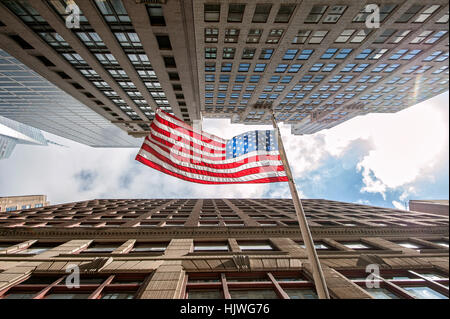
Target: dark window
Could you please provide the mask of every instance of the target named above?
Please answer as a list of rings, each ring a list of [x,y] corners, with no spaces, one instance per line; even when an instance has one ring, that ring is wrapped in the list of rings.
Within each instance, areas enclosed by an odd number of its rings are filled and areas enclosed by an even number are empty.
[[[43,56],[36,56],[36,58],[40,60],[45,66],[49,66],[51,67],[55,66],[52,62],[45,57]]]
[[[64,72],[62,71],[56,71],[56,72],[61,78],[66,79],[71,79],[71,77]]]
[[[182,86],[179,84],[172,84],[173,90],[176,91],[182,91]]]
[[[71,83],[76,89],[80,89],[81,90],[85,88],[83,87],[77,83]]]
[[[220,4],[204,4],[204,21],[207,22],[218,22],[220,19]]]
[[[167,56],[163,57],[165,65],[165,67],[176,67],[176,65],[174,57],[170,56]]]
[[[166,26],[165,19],[164,20],[163,10],[161,6],[159,5],[147,5],[147,9],[149,16],[150,20],[150,24],[153,26]]]
[[[242,22],[242,20],[245,8],[245,4],[230,4],[229,6],[227,22]]]
[[[295,5],[281,5],[279,10],[275,18],[275,23],[285,23],[289,22],[291,16],[295,8]]]
[[[32,46],[21,37],[17,35],[10,35],[9,37],[13,40],[23,49],[34,49],[34,47]]]
[[[252,21],[254,23],[266,23],[271,10],[272,4],[257,4],[255,10],[254,15]]]
[[[180,80],[179,75],[177,72],[169,72],[168,75],[169,75],[169,79],[171,80],[178,81]]]
[[[160,50],[172,50],[171,43],[169,37],[166,35],[157,35],[156,37],[158,44]]]

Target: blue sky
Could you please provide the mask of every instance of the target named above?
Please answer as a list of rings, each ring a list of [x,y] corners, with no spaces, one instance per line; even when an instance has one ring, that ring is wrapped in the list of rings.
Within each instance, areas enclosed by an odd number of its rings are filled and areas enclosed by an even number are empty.
[[[403,208],[408,199],[448,199],[449,187],[449,97],[448,92],[394,114],[371,114],[355,118],[331,129],[304,136],[294,136],[290,134],[290,126],[280,125],[283,138],[299,191],[303,198],[320,198],[378,206]],[[52,204],[99,198],[237,198],[290,197],[289,191],[286,183],[258,185],[202,185],[185,182],[151,169],[134,160],[138,149],[95,149],[44,132],[45,137],[68,147],[52,145],[46,147],[18,145],[9,159],[0,161],[0,196],[31,194],[47,194]],[[267,129],[268,127],[230,124],[228,120],[205,119],[203,125],[204,130],[222,137],[228,138],[253,129]]]

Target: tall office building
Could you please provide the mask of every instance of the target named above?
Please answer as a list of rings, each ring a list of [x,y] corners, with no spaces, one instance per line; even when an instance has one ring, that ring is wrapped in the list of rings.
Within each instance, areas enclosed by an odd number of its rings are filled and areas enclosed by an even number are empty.
[[[0,116],[0,160],[8,158],[12,153],[14,149],[17,144],[25,144],[34,145],[47,146],[47,141],[42,134],[40,130],[34,128],[12,120]]]
[[[287,199],[197,199],[113,200],[104,199],[71,203],[23,210],[13,215],[0,212],[0,298],[34,298],[38,299],[85,298],[123,299],[134,298],[284,298],[317,298],[306,252],[304,248],[292,201]],[[448,217],[432,214],[390,209],[325,200],[303,200],[304,207],[322,266],[331,298],[449,298]],[[80,288],[70,288],[65,285],[68,268],[75,270],[74,265],[80,268]],[[382,279],[378,286],[366,286],[367,264],[373,272],[378,266]]]
[[[25,195],[23,196],[16,196],[0,197],[0,212],[16,212],[25,209],[45,207],[51,204],[47,200],[47,196],[43,195]]]
[[[396,112],[448,90],[448,1],[442,0],[420,3],[414,0],[321,2],[310,0],[275,1],[271,2],[232,0],[213,1],[203,0],[138,1],[110,0],[19,0],[1,0],[0,5],[0,45],[11,54],[93,110],[131,135],[138,137],[146,136],[157,106],[189,122],[206,117],[230,118],[234,123],[269,124],[269,114],[264,110],[254,110],[253,105],[273,105],[278,120],[291,124],[293,134],[308,134],[332,127],[356,116],[376,112],[387,113]],[[79,27],[73,17],[75,3],[80,11]],[[374,3],[379,14],[379,26],[373,18]]]
[[[29,127],[25,130],[38,133],[38,129],[93,147],[140,147],[140,141],[131,137],[114,125],[54,85],[0,48],[0,116],[23,123],[21,127]]]

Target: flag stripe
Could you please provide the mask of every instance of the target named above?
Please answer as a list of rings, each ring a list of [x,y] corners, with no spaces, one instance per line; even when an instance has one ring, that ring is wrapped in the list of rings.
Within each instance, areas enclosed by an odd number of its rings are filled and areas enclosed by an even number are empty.
[[[158,136],[153,133],[151,133],[150,137],[155,141],[156,141],[167,146],[174,150],[177,150],[183,153],[194,155],[199,157],[213,161],[217,161],[226,159],[224,155],[220,155],[214,156],[214,154],[206,155],[201,153],[195,152],[191,147],[191,149],[183,147],[181,146],[183,145],[178,145],[165,140],[159,136]]]
[[[225,148],[209,148],[209,147],[198,144],[194,141],[191,141],[180,136],[173,134],[170,132],[165,130],[158,127],[153,123],[150,127],[152,133],[157,133],[161,135],[164,135],[166,137],[160,137],[170,139],[178,145],[179,144],[183,144],[187,146],[206,153],[213,154],[225,154],[226,151]]]
[[[172,162],[178,165],[194,169],[203,169],[209,172],[222,173],[234,173],[238,171],[250,168],[261,167],[263,166],[270,167],[270,166],[275,167],[282,166],[282,162],[280,160],[276,161],[266,160],[256,160],[256,157],[253,157],[253,160],[249,161],[250,157],[240,163],[224,164],[208,164],[199,162],[195,162],[190,159],[172,154],[166,150],[161,149],[156,145],[152,145],[152,146],[145,144],[142,149],[156,156],[162,160],[168,162],[168,163]]]
[[[142,147],[152,147],[152,145],[155,145],[166,152],[183,158],[187,161],[195,162],[200,163],[211,164],[218,167],[220,167],[216,165],[239,165],[247,161],[251,162],[252,161],[264,160],[277,161],[281,160],[280,156],[277,151],[254,151],[247,154],[242,155],[237,159],[234,158],[230,159],[219,160],[215,159],[211,160],[206,159],[205,156],[197,156],[194,154],[188,154],[189,150],[176,147],[169,148],[165,145],[154,140],[146,138]],[[236,167],[234,166],[228,166],[231,167]]]
[[[277,172],[282,171],[284,174],[284,169],[282,165],[278,166],[270,166],[252,167],[241,170],[230,169],[223,172],[218,171],[214,172],[213,169],[205,167],[195,168],[195,165],[188,163],[183,163],[183,165],[176,163],[164,156],[155,151],[149,152],[143,149],[142,148],[139,154],[145,158],[150,159],[155,162],[168,164],[180,174],[194,174],[198,176],[202,176],[202,175],[206,178],[214,177],[221,178],[233,178],[247,177],[254,174],[268,173],[268,174]]]
[[[204,184],[224,184],[247,183],[262,183],[283,182],[287,182],[288,180],[287,176],[266,177],[262,177],[251,180],[233,181],[213,181],[202,179],[197,179],[179,174],[171,170],[169,170],[156,163],[152,162],[138,154],[135,159],[144,164],[162,172],[171,175],[180,179],[186,180],[192,182]]]

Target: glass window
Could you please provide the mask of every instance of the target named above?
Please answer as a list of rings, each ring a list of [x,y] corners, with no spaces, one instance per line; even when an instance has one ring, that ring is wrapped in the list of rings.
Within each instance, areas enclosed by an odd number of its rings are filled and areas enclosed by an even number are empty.
[[[316,293],[313,289],[299,288],[285,288],[284,290],[288,295],[291,299],[318,299],[318,297]]]
[[[252,243],[251,242],[249,243],[238,243],[241,250],[244,251],[248,251],[257,250],[255,251],[262,250],[274,250],[274,249],[270,243],[260,243],[256,242]]]
[[[355,249],[368,249],[372,248],[365,244],[357,242],[344,242],[346,243],[341,243],[348,248]]]
[[[271,10],[272,4],[257,4],[255,9],[252,21],[254,23],[266,23]]]
[[[399,299],[399,297],[390,291],[384,288],[365,288],[364,286],[364,288],[370,295],[376,299]]]
[[[242,59],[253,59],[256,49],[254,48],[244,48],[242,56]]]
[[[166,251],[167,243],[136,243],[133,247],[130,252],[132,253],[136,253],[155,252],[162,252]]]
[[[421,287],[403,287],[406,291],[410,293],[419,299],[448,299],[448,297],[428,287],[424,286],[419,286]]]
[[[250,29],[246,40],[246,43],[259,43],[262,33],[263,30],[261,29]]]
[[[273,289],[245,289],[239,290],[235,289],[231,289],[229,292],[231,296],[232,299],[278,299],[278,295],[276,293]]]
[[[254,72],[264,72],[266,67],[266,64],[264,63],[258,63],[255,65]]]
[[[323,15],[327,8],[327,6],[315,5],[314,5],[307,17],[306,16],[305,23],[318,23]]]
[[[295,8],[295,5],[289,4],[282,4],[279,9],[275,18],[274,22],[277,23],[285,23],[289,22],[291,16]]]
[[[211,289],[205,290],[201,290],[189,289],[187,293],[187,298],[190,299],[222,299],[224,298],[221,291],[219,290],[209,290]]]
[[[242,22],[243,15],[245,10],[245,4],[229,4],[228,12],[228,16],[227,21],[230,22]]]
[[[207,22],[219,22],[220,18],[220,4],[204,4],[204,21]]]
[[[194,250],[195,252],[202,251],[229,251],[228,243],[208,243],[198,242],[194,244]]]

